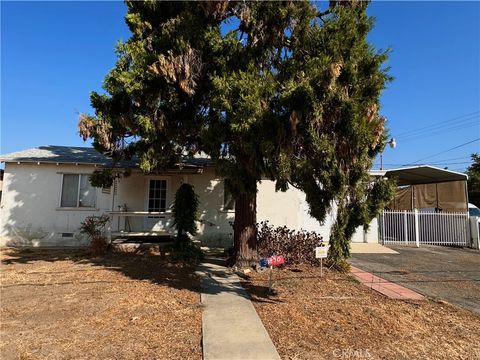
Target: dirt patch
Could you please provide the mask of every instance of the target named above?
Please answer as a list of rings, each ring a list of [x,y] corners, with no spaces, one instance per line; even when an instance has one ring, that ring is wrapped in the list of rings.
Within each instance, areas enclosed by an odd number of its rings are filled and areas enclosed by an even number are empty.
[[[480,331],[480,316],[449,304],[431,301],[406,301],[390,299],[376,293],[353,280],[350,276],[324,270],[324,275],[321,279],[319,267],[299,266],[290,270],[275,270],[274,274],[276,295],[268,295],[268,273],[255,273],[245,279],[244,285],[252,296],[254,305],[280,354],[283,359],[332,359],[336,358],[405,359],[433,358],[438,359],[467,359],[480,358],[480,345],[474,339]]]
[[[93,260],[82,250],[27,250],[1,249],[0,256],[2,262],[0,275],[1,285],[1,329],[0,354],[2,359],[167,359],[201,359],[201,312],[198,279],[194,276],[195,264],[172,264],[158,256],[142,255],[114,254]]]

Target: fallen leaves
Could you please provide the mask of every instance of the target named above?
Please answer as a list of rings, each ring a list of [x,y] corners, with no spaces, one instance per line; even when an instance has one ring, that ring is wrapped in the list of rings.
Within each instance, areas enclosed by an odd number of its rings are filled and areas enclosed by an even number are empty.
[[[201,312],[198,280],[193,274],[195,265],[167,263],[158,256],[110,255],[103,258],[91,259],[85,252],[76,250],[36,250],[27,252],[11,249],[2,249],[0,255],[3,264],[0,276],[2,293],[0,354],[2,359],[21,358],[49,358],[53,359],[66,358],[85,359],[106,358],[138,359],[142,358],[201,359]]]
[[[321,279],[319,267],[300,265],[293,270],[274,270],[274,287],[276,295],[268,295],[268,275],[264,273],[251,273],[244,285],[252,296],[254,305],[280,354],[283,359],[331,359],[344,352],[352,357],[355,352],[369,353],[371,359],[385,358],[392,359],[434,358],[438,359],[467,358],[480,358],[480,345],[472,341],[472,334],[480,333],[480,316],[448,304],[429,301],[420,302],[395,300],[384,297],[351,280],[350,276],[327,270]]]

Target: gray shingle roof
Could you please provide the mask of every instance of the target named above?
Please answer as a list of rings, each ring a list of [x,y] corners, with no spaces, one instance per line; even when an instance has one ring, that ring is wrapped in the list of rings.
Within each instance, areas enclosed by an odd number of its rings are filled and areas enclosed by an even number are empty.
[[[52,145],[47,145],[2,155],[0,155],[0,162],[18,162],[63,163],[86,164],[92,164],[106,166],[112,164],[112,160],[91,147],[56,146]],[[192,158],[186,157],[182,159],[181,163],[187,166],[196,166],[200,167],[210,165],[210,160],[204,157]],[[130,161],[125,161],[121,163],[121,167],[138,167],[138,162],[135,158]]]

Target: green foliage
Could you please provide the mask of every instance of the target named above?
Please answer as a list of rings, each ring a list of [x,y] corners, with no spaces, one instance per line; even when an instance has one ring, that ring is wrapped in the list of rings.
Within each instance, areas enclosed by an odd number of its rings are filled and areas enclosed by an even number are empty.
[[[387,52],[376,52],[365,40],[373,22],[366,14],[367,3],[341,3],[332,9],[321,26],[306,27],[292,47],[292,55],[283,69],[285,87],[281,96],[283,108],[288,107],[287,114],[290,127],[284,130],[289,135],[278,157],[278,188],[285,188],[290,183],[303,190],[310,207],[310,214],[322,223],[334,203],[337,217],[331,229],[329,258],[338,262],[349,256],[349,242],[357,226],[368,224],[394,196],[394,183],[382,179],[372,180],[368,173],[376,156],[384,149],[386,137],[385,120],[378,113],[380,95],[390,77],[382,66],[387,57]]]
[[[171,252],[171,257],[173,260],[184,261],[190,261],[199,262],[204,258],[204,254],[202,250],[196,245],[192,243],[186,234],[182,234],[177,240],[177,241],[167,250]]]
[[[478,207],[480,207],[480,157],[478,153],[475,153],[470,156],[473,162],[468,168],[466,172],[468,176],[468,190],[469,202],[472,203]]]
[[[343,259],[336,261],[334,261],[330,259],[329,261],[328,259],[326,264],[329,268],[331,267],[338,271],[342,273],[349,273],[351,269],[351,267],[350,263]]]
[[[97,149],[119,160],[137,155],[141,169],[146,172],[164,168],[176,162],[181,155],[204,151],[212,158],[218,174],[227,178],[233,197],[251,197],[256,194],[258,181],[266,177],[276,181],[278,190],[286,190],[291,184],[305,192],[312,216],[322,223],[333,204],[337,204],[337,216],[330,239],[332,259],[339,260],[349,255],[349,241],[355,227],[367,223],[391,197],[393,185],[381,180],[372,181],[368,174],[375,158],[384,148],[386,139],[385,120],[379,113],[379,97],[390,77],[384,65],[388,51],[377,51],[367,41],[367,35],[373,25],[373,19],[365,14],[368,3],[359,1],[331,2],[328,9],[322,12],[309,1],[287,2],[134,2],[128,2],[127,23],[132,33],[131,39],[117,45],[118,63],[105,79],[104,85],[107,95],[92,93],[91,100],[96,116],[82,115],[79,126],[82,136],[92,138]],[[239,24],[225,33],[225,24]]]
[[[193,236],[196,234],[197,230],[196,222],[198,218],[199,196],[194,192],[194,188],[191,184],[183,183],[176,192],[172,210],[174,219],[173,225],[176,227],[179,240],[186,232]]]
[[[89,176],[89,180],[92,186],[97,187],[106,188],[110,188],[114,183],[115,179],[125,177],[131,176],[131,168],[123,169],[111,167],[104,167],[106,168],[97,169]]]
[[[91,185],[95,187],[99,187],[110,188],[113,184],[115,178],[110,169],[98,169],[100,170],[95,170],[90,176],[89,178]]]

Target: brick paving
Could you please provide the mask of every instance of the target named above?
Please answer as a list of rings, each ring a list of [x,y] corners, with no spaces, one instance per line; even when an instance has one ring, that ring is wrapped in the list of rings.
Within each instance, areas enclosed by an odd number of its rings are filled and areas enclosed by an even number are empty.
[[[424,296],[412,290],[395,283],[391,282],[365,271],[351,265],[351,272],[354,277],[361,283],[366,286],[390,298],[396,299],[409,300],[425,300]]]

